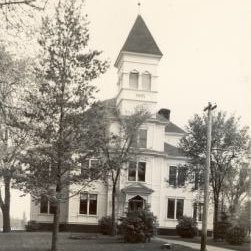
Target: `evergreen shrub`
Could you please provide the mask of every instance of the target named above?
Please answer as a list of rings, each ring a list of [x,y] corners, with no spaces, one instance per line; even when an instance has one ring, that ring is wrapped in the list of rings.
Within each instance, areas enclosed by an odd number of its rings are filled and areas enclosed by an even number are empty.
[[[39,225],[36,221],[32,220],[30,221],[28,221],[26,226],[25,224],[25,227],[26,231],[31,232],[40,230],[39,229]]]
[[[107,235],[111,235],[112,233],[112,220],[111,216],[106,216],[102,217],[99,221],[99,229],[102,234]]]
[[[151,211],[150,212],[148,208],[140,210],[133,212],[127,212],[126,217],[123,217],[120,219],[121,223],[119,227],[120,233],[121,233],[123,237],[125,242],[133,243],[146,242],[146,241],[150,242],[152,236],[153,237],[156,233],[156,225],[157,227],[156,218]]]
[[[229,228],[226,233],[225,239],[229,244],[236,245],[240,245],[244,243],[246,235],[247,235],[247,231],[246,231],[245,227],[237,225],[236,225]]]
[[[178,225],[176,226],[176,230],[178,235],[183,238],[191,238],[195,237],[198,233],[197,223],[192,217],[182,216],[178,221]]]

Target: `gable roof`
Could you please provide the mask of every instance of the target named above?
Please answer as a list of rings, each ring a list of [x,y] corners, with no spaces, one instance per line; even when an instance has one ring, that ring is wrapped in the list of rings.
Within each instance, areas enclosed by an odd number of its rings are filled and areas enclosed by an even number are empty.
[[[144,21],[140,14],[138,15],[134,24],[121,50],[121,51],[128,52],[132,52],[146,54],[150,54],[154,55],[161,56],[163,55],[155,41]]]
[[[184,157],[184,154],[181,149],[178,148],[167,143],[164,143],[164,151],[167,155],[171,156],[180,157]]]
[[[169,123],[165,128],[165,132],[167,133],[171,132],[172,133],[176,133],[185,134],[186,132],[182,129],[170,121]]]

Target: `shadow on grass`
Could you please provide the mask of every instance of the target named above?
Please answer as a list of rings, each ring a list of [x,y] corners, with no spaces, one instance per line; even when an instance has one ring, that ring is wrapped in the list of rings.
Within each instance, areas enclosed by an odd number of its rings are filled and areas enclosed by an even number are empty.
[[[101,235],[89,234],[82,234],[60,233],[59,236],[59,250],[62,251],[142,251],[146,251],[163,250],[162,248],[163,242],[154,239],[149,243],[138,243],[136,244],[124,243],[122,238],[117,237],[105,236]],[[23,232],[21,233],[16,233],[0,234],[0,251],[49,251],[51,243],[51,232]],[[193,251],[193,249],[186,247],[178,245],[174,245],[172,251]]]

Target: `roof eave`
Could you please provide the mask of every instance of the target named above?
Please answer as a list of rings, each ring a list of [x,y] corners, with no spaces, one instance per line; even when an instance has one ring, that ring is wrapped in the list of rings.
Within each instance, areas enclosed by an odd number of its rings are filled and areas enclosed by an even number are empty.
[[[119,64],[119,63],[121,59],[124,54],[139,56],[149,57],[161,59],[163,55],[161,52],[161,55],[157,54],[140,53],[136,52],[122,51],[121,51],[120,52],[115,62],[114,66],[117,68],[118,68]]]

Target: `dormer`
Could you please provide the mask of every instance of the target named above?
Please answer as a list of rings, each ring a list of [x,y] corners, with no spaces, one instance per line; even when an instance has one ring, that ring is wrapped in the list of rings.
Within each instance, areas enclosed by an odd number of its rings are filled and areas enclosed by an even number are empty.
[[[158,91],[157,80],[158,76],[157,71],[158,65],[161,58],[162,54],[140,14],[138,16],[121,50],[115,63],[115,66],[118,70],[118,93],[116,103],[122,114],[131,114],[137,107],[144,106],[152,113],[156,112],[157,97]]]

